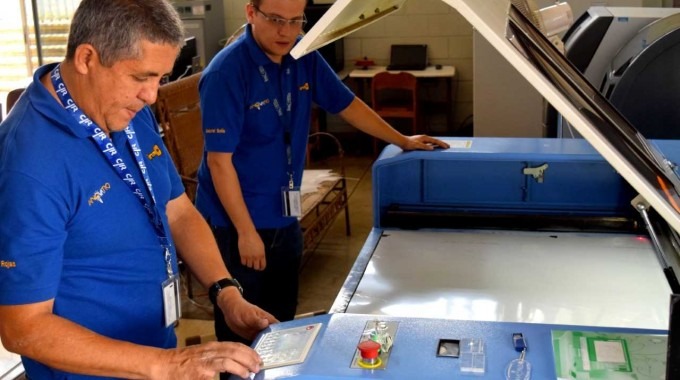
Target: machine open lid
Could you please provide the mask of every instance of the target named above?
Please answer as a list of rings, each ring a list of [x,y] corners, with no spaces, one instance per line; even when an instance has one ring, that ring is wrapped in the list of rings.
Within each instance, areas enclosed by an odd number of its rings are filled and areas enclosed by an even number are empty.
[[[463,15],[481,35],[487,39],[544,98],[550,102],[631,185],[644,199],[676,232],[680,232],[680,183],[675,164],[667,160],[652,142],[648,141],[597,91],[529,20],[513,7],[510,0],[483,1],[473,0],[442,0]],[[399,9],[406,0],[338,0],[290,53],[296,58],[365,26]]]
[[[590,134],[586,138],[624,177],[640,194],[642,198],[636,201],[634,207],[643,207],[652,206],[676,231],[680,231],[678,224],[680,208],[678,193],[680,186],[675,164],[665,159],[662,153],[624,118],[598,90],[552,45],[523,13],[514,4],[509,8],[506,37],[529,62],[570,105],[578,110],[577,120],[580,124],[578,132]],[[522,3],[522,0],[512,0],[512,2]]]
[[[578,114],[574,116],[580,125],[576,126],[579,131],[635,189],[640,195],[630,202],[640,214],[649,233],[660,263],[668,279],[674,293],[680,293],[680,284],[677,277],[679,236],[678,221],[680,206],[678,193],[680,186],[676,164],[669,160],[628,121],[543,35],[535,26],[533,21],[520,10],[524,0],[513,0],[509,9],[506,35],[507,39],[517,50],[570,105],[578,110]]]

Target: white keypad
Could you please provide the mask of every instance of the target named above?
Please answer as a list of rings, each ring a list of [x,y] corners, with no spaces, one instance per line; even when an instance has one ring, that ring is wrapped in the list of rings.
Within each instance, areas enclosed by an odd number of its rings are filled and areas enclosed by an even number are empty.
[[[303,363],[322,325],[321,323],[316,323],[287,329],[269,332],[263,335],[257,344],[255,349],[261,357],[264,364],[262,368],[265,369],[289,365]]]

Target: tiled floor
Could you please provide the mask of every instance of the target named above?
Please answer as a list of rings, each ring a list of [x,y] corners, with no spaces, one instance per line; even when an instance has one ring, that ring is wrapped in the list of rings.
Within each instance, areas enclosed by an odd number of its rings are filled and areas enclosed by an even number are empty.
[[[344,213],[339,214],[335,221],[314,251],[305,256],[300,274],[300,286],[299,303],[297,313],[301,315],[329,310],[333,302],[367,237],[372,225],[371,166],[374,158],[370,156],[347,156],[343,161],[348,182],[351,235],[347,236],[345,232]],[[186,287],[183,288],[185,295],[182,301],[183,317],[176,330],[180,347],[187,344],[214,339],[214,333],[212,321],[212,308],[204,290],[200,285],[193,283],[193,299],[186,298]],[[329,167],[337,170],[339,162],[336,158],[314,163],[318,167]]]

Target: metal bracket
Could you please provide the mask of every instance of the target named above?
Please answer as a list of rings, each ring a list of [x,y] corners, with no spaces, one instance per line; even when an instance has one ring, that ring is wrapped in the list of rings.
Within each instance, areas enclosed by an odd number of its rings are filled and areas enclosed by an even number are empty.
[[[676,232],[665,223],[657,223],[657,229],[653,222],[652,217],[649,212],[651,208],[650,204],[639,194],[630,202],[633,206],[640,214],[646,227],[659,263],[663,270],[673,293],[680,293],[680,284],[676,274],[678,266],[677,256],[678,248],[678,238]]]
[[[523,169],[523,174],[526,175],[531,175],[535,179],[537,183],[543,183],[544,175],[545,171],[548,169],[549,165],[547,163],[537,167],[528,167]]]
[[[375,369],[385,370],[387,367],[391,352],[391,348],[395,339],[399,322],[397,321],[385,321],[373,320],[367,322],[363,331],[359,344],[365,340],[373,340],[381,344],[381,348],[379,358],[375,364],[375,365],[368,366],[362,364],[361,357],[359,350],[356,350],[350,366],[352,369],[377,370]]]
[[[656,256],[662,268],[668,268],[669,266],[668,262],[665,257],[659,237],[650,219],[648,211],[651,209],[651,206],[642,195],[637,195],[631,202],[631,204],[641,216],[648,232],[653,245]]]

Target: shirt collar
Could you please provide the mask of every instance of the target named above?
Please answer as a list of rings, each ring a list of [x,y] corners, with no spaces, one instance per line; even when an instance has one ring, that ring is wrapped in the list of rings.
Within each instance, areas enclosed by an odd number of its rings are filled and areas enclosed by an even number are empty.
[[[85,129],[85,128],[75,122],[70,114],[65,110],[61,104],[47,89],[40,79],[45,75],[49,75],[54,68],[59,64],[53,63],[42,66],[36,70],[33,77],[33,81],[27,90],[31,103],[33,103],[36,111],[48,119],[54,121],[55,126],[80,138],[86,138],[90,136]]]

